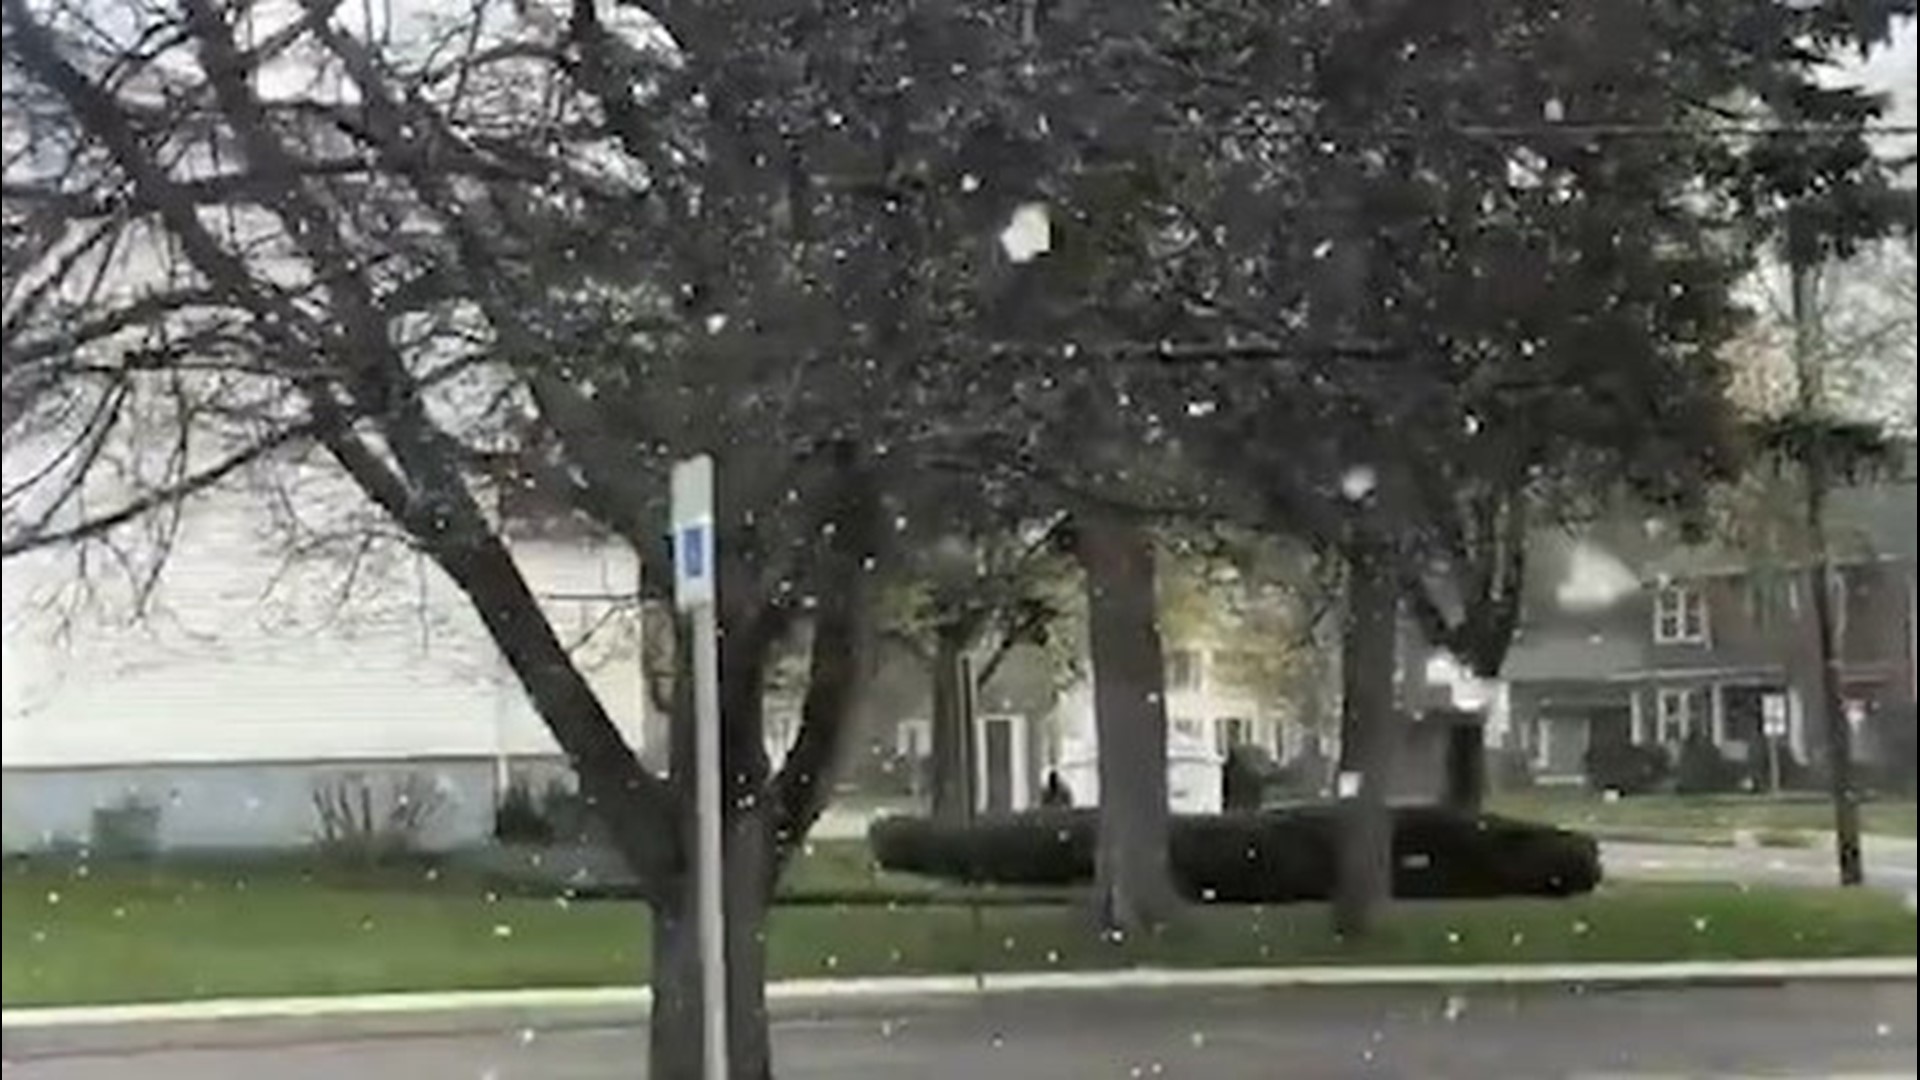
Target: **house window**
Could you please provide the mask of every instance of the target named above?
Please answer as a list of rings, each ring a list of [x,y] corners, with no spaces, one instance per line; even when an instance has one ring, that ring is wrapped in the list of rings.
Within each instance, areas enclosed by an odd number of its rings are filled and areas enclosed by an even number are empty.
[[[1707,635],[1705,599],[1698,590],[1687,586],[1668,586],[1660,589],[1656,598],[1654,621],[1654,635],[1657,643],[1703,643]]]
[[[1172,689],[1193,689],[1199,687],[1199,655],[1191,650],[1172,650],[1168,655],[1168,683]]]
[[[1229,752],[1234,746],[1245,745],[1254,742],[1251,722],[1245,718],[1235,717],[1225,717],[1215,720],[1215,738],[1216,750],[1222,754]]]
[[[895,732],[896,743],[895,748],[899,755],[910,760],[918,760],[929,756],[931,752],[931,722],[923,719],[909,719],[901,722]]]
[[[1657,723],[1658,742],[1672,744],[1684,741],[1694,729],[1694,725],[1699,714],[1698,703],[1699,691],[1690,689],[1661,689],[1658,694]]]

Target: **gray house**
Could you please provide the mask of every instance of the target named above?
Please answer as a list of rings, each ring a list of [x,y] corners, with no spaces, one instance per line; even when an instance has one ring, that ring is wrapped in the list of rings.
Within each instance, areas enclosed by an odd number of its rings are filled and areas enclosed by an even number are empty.
[[[1527,751],[1542,777],[1579,778],[1590,746],[1610,741],[1674,746],[1692,734],[1705,734],[1736,760],[1760,752],[1769,715],[1784,724],[1786,743],[1803,762],[1820,757],[1816,635],[1803,561],[1759,558],[1719,544],[1686,544],[1654,523],[1618,522],[1569,533],[1542,534],[1535,540],[1522,625],[1503,672],[1511,746]],[[1829,547],[1836,565],[1834,596],[1841,692],[1863,757],[1897,754],[1911,739],[1915,694],[1915,489],[1910,468],[1902,479],[1842,488],[1831,499]]]

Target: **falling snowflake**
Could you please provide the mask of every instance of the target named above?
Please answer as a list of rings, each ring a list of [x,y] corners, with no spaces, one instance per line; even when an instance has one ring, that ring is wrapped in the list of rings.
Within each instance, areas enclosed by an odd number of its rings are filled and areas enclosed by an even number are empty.
[[[1342,476],[1340,482],[1341,491],[1344,497],[1351,501],[1358,501],[1365,498],[1373,492],[1377,484],[1377,474],[1371,466],[1359,465],[1349,468]]]
[[[1028,202],[1017,207],[999,237],[1000,243],[1008,258],[1016,264],[1024,264],[1051,250],[1051,229],[1049,212],[1044,203]]]

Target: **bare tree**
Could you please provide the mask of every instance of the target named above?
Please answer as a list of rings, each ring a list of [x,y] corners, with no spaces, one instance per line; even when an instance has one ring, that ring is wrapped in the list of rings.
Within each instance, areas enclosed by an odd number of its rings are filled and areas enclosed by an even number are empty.
[[[767,1075],[763,918],[779,868],[823,808],[833,761],[863,680],[870,575],[882,532],[875,447],[908,445],[899,375],[912,361],[876,351],[881,319],[840,319],[849,299],[875,294],[843,270],[850,247],[878,244],[874,230],[808,233],[832,209],[761,156],[777,125],[736,117],[719,78],[697,89],[680,75],[698,58],[641,14],[482,2],[445,20],[347,14],[322,0],[276,11],[193,0],[174,5],[74,6],[8,0],[5,9],[7,98],[5,390],[9,463],[4,553],[109,541],[207,495],[234,496],[248,477],[323,466],[430,558],[463,593],[572,765],[654,912],[654,1075],[686,1077],[699,1069],[697,940],[690,920],[689,777],[646,770],[616,729],[516,565],[490,494],[502,485],[532,487],[636,551],[650,598],[663,594],[665,468],[679,453],[707,449],[719,459],[730,968],[736,1075]],[[781,770],[768,766],[760,701],[770,650],[803,624],[810,644],[802,723]],[[678,764],[691,721],[674,724]]]

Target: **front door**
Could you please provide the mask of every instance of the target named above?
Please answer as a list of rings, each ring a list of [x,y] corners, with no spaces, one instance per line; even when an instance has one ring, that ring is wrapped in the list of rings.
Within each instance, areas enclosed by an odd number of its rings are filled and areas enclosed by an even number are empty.
[[[982,759],[984,804],[982,808],[986,813],[1007,813],[1013,811],[1014,761],[1014,723],[1008,718],[988,718],[983,723],[984,754]]]

